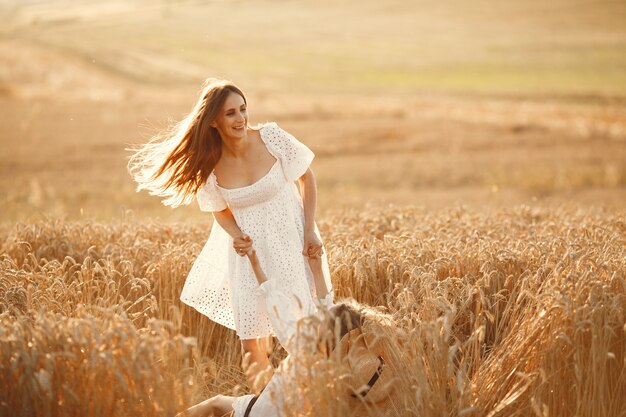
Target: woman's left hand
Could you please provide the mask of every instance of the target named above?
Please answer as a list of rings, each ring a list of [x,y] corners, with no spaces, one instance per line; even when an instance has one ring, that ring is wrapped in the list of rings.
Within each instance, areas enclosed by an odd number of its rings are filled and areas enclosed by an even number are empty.
[[[320,258],[324,252],[323,251],[323,245],[320,239],[314,231],[305,231],[304,236],[304,245],[302,253],[305,256],[309,258]]]

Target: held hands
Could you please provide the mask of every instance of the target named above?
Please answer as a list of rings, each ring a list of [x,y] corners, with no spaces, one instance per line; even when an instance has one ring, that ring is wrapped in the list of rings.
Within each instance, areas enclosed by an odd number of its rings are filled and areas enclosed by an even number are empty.
[[[246,256],[247,253],[252,250],[252,240],[250,236],[246,235],[242,235],[233,239],[233,247],[236,252],[239,256]]]
[[[305,231],[304,236],[304,245],[302,253],[306,257],[313,259],[320,259],[324,252],[322,243],[320,239],[314,231]]]

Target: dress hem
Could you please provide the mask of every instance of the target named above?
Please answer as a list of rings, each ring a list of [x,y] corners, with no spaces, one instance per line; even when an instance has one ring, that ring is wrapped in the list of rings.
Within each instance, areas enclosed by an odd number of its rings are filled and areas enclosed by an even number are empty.
[[[270,332],[266,334],[254,336],[244,336],[240,335],[236,328],[232,327],[227,324],[216,319],[210,316],[201,310],[202,306],[195,304],[190,303],[182,298],[179,299],[186,305],[193,308],[198,312],[212,321],[222,326],[235,331],[236,335],[242,340],[250,340],[270,336],[274,337],[275,336],[274,332]]]

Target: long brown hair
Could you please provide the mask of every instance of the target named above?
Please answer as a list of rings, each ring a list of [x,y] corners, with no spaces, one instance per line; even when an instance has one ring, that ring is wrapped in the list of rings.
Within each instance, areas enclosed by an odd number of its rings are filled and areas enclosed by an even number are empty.
[[[175,207],[184,204],[189,204],[198,190],[207,180],[221,156],[222,148],[222,140],[216,128],[210,126],[217,116],[229,94],[235,93],[241,96],[247,105],[247,101],[243,92],[230,81],[208,78],[203,84],[198,100],[189,114],[166,132],[158,134],[143,146],[127,149],[135,153],[129,159],[128,170],[137,183],[137,191],[145,189],[152,195],[164,197],[163,204]]]

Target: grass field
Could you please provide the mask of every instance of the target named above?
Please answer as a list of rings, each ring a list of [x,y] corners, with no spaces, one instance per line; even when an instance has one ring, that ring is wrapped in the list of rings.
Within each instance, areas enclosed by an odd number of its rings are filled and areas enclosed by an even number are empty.
[[[204,77],[220,76],[232,79],[248,93],[252,123],[276,121],[315,151],[320,229],[326,242],[336,294],[383,307],[395,318],[387,336],[402,364],[392,399],[375,407],[330,401],[337,386],[323,381],[313,390],[301,386],[287,398],[289,415],[498,416],[626,416],[626,264],[626,5],[619,1],[412,1],[159,1],[0,0],[0,416],[167,416],[213,393],[246,393],[237,337],[178,302],[185,276],[207,236],[211,219],[194,205],[171,210],[145,193],[136,193],[126,167],[129,145],[142,143],[190,110]],[[325,367],[315,358],[306,358],[310,367]]]

